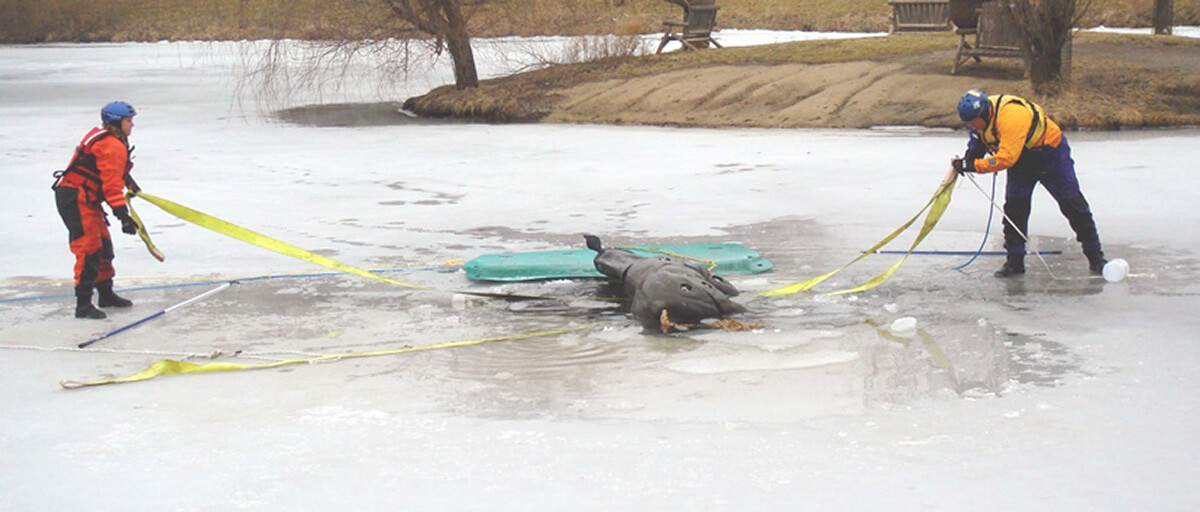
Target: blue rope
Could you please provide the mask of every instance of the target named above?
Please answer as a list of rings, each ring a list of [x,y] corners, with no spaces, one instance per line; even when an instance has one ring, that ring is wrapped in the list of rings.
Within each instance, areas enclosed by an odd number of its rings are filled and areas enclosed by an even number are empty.
[[[210,280],[194,282],[162,285],[128,287],[114,290],[122,292],[132,292],[207,286],[215,284],[221,284],[231,281],[227,279],[223,280]],[[290,279],[335,276],[343,274],[342,272],[331,271],[327,272],[296,274],[273,274],[235,279],[241,283],[276,279]],[[73,292],[68,294],[54,294],[4,299],[0,299],[0,304],[46,300],[50,299],[71,298],[75,296]],[[393,269],[370,269],[374,273],[385,273],[435,269],[444,268],[440,266],[429,266],[427,267],[416,267]]]
[[[954,269],[959,271],[968,266],[982,253],[987,241],[990,231],[990,227],[993,217],[995,208],[993,208],[996,191],[997,173],[992,173],[992,185],[991,198],[988,207],[989,214],[985,230],[985,234],[979,248],[973,256],[965,263]]]

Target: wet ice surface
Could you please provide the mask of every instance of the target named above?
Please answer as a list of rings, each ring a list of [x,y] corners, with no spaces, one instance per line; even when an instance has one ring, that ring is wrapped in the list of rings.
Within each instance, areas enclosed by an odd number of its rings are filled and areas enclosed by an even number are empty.
[[[327,128],[281,124],[229,111],[228,67],[200,45],[1,47],[0,110],[23,123],[0,137],[6,186],[0,191],[0,344],[65,348],[216,287],[181,284],[323,270],[186,225],[143,202],[135,203],[168,261],[158,264],[131,238],[116,233],[118,287],[165,287],[127,292],[138,305],[98,323],[70,319],[70,299],[10,300],[69,293],[70,258],[47,185],[103,102],[121,96],[138,106],[136,177],[146,190],[351,264],[394,271],[387,276],[432,287],[554,296],[562,300],[513,302],[407,289],[351,276],[288,277],[249,281],[96,345],[98,349],[204,354],[239,350],[272,358],[371,351],[563,328],[568,334],[258,371],[172,377],[77,391],[60,391],[57,382],[128,376],[166,355],[0,350],[5,385],[0,393],[0,510],[127,510],[151,502],[182,510],[386,508],[429,509],[1193,510],[1200,502],[1195,480],[1197,255],[1196,178],[1179,167],[1200,157],[1195,130],[1070,134],[1084,187],[1110,256],[1129,260],[1134,276],[1116,284],[1090,277],[1068,227],[1045,192],[1037,192],[1032,223],[1036,249],[1064,251],[1018,280],[995,280],[996,257],[985,257],[958,273],[963,257],[914,256],[883,286],[860,295],[754,298],[754,293],[821,274],[848,261],[911,216],[932,193],[949,156],[962,150],[962,134],[908,130],[691,130],[623,127],[446,125]],[[449,263],[486,252],[581,247],[581,232],[596,232],[613,245],[739,241],[777,264],[770,274],[732,277],[761,332],[694,331],[668,336],[644,333],[610,301],[601,282],[584,280],[495,285],[471,284]],[[966,182],[922,250],[974,250],[981,240],[988,203]],[[828,292],[868,280],[899,256],[871,256],[817,289]],[[95,62],[128,62],[138,70],[127,76],[105,71]],[[997,221],[987,249],[999,249]]]

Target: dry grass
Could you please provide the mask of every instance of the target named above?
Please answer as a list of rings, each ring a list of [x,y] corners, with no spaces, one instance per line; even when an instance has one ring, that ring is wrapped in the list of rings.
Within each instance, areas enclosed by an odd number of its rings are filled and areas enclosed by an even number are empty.
[[[902,60],[939,62],[930,72],[943,73],[949,66],[941,56],[954,47],[955,40],[950,34],[920,34],[868,39],[805,42],[698,52],[677,52],[660,56],[620,57],[570,65],[556,66],[482,83],[479,90],[463,93],[451,87],[438,88],[427,95],[409,100],[406,106],[425,115],[469,115],[494,121],[532,121],[548,114],[555,101],[554,91],[589,81],[632,78],[692,68],[731,65],[807,63],[811,64],[865,60]],[[1200,125],[1200,56],[1200,40],[1105,34],[1083,34],[1076,43],[1077,52],[1084,53],[1090,45],[1102,46],[1098,52],[1107,56],[1076,58],[1073,85],[1057,98],[1028,97],[1043,104],[1065,128],[1113,129],[1158,126]],[[1156,61],[1152,57],[1173,48],[1198,69],[1184,69],[1169,61]],[[1015,65],[994,67],[996,73],[1011,75]],[[1126,51],[1112,51],[1112,44]]]
[[[378,19],[379,14],[360,0],[106,0],[99,2],[84,0],[0,0],[0,42],[87,41],[221,40],[289,38],[298,39],[334,39],[348,32],[344,26],[363,19]],[[615,0],[490,0],[479,3],[471,19],[472,33],[478,36],[555,34],[653,33],[660,30],[663,19],[679,19],[680,9],[661,0],[626,0],[620,7]],[[885,0],[721,0],[718,22],[721,27],[859,31],[886,31],[890,10]],[[1116,26],[1148,26],[1154,0],[1095,0],[1086,24]],[[1180,25],[1200,25],[1200,0],[1175,0],[1175,20]]]
[[[952,34],[920,34],[878,38],[800,42],[754,47],[731,48],[718,51],[676,52],[660,55],[614,57],[575,64],[554,66],[516,75],[483,82],[478,91],[462,92],[451,86],[440,87],[423,96],[410,99],[405,106],[424,115],[437,116],[456,116],[466,112],[476,112],[475,116],[492,121],[527,121],[539,119],[548,113],[554,99],[551,91],[594,80],[624,79],[652,75],[691,68],[724,65],[780,64],[797,63],[811,64],[860,60],[881,60],[917,55],[953,47],[956,41]],[[503,103],[503,111],[478,110],[481,104],[477,95],[508,98],[512,101]]]
[[[337,33],[337,27],[363,18],[368,12],[358,3],[335,4],[318,0],[209,0],[201,2],[189,0],[105,0],[101,2],[82,0],[2,0],[5,16],[0,19],[0,42],[95,41],[220,40],[291,38],[311,39]]]
[[[1068,127],[1108,129],[1168,126],[1200,125],[1200,40],[1195,39],[1089,33],[1079,37],[1071,85],[1062,97],[1045,100],[1046,106],[1055,112],[1055,118]],[[1089,45],[1097,50],[1088,52]]]
[[[1092,26],[1103,25],[1111,27],[1124,27],[1151,26],[1154,6],[1154,0],[1093,0],[1091,7],[1084,19],[1084,26]],[[1200,2],[1187,0],[1174,0],[1174,20],[1176,25],[1195,25],[1200,24]]]

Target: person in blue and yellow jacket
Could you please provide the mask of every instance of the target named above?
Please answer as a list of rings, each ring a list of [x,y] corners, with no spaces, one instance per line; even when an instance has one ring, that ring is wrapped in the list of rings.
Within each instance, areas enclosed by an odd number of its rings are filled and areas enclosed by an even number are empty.
[[[989,96],[976,88],[963,95],[958,105],[959,118],[970,128],[970,138],[965,157],[952,159],[952,165],[958,173],[988,173],[1008,170],[1004,210],[1007,217],[1004,222],[1006,263],[994,274],[998,277],[1016,276],[1025,273],[1026,236],[1034,186],[1040,182],[1057,202],[1061,211],[1073,229],[1094,274],[1100,274],[1106,262],[1090,207],[1080,189],[1067,140],[1059,126],[1036,103],[1011,95]]]
[[[120,220],[124,234],[137,234],[138,226],[129,213],[124,194],[125,187],[135,193],[140,191],[129,172],[133,166],[128,138],[133,129],[136,112],[132,105],[115,100],[101,108],[102,125],[91,129],[80,143],[66,169],[54,174],[57,179],[52,187],[55,192],[57,209],[69,232],[69,247],[75,258],[74,275],[77,318],[102,319],[107,315],[91,304],[93,287],[99,293],[99,307],[130,307],[132,302],[115,294],[113,290],[114,269],[112,263],[114,252],[102,203],[107,202],[114,215]]]

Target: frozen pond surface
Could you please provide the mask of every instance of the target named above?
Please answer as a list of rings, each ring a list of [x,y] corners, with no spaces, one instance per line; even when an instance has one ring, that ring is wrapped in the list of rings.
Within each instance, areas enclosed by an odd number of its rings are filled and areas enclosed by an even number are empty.
[[[752,294],[834,269],[905,221],[930,197],[951,155],[963,150],[963,134],[920,130],[715,130],[624,127],[460,124],[326,128],[269,122],[232,98],[234,61],[229,44],[0,46],[0,110],[16,127],[1,134],[0,346],[68,347],[215,287],[180,284],[323,270],[185,224],[141,201],[135,203],[168,260],[158,264],[134,238],[116,233],[118,284],[137,305],[97,323],[71,319],[70,299],[13,300],[70,293],[70,257],[48,185],[103,103],[120,97],[138,106],[135,176],[148,191],[351,264],[392,270],[392,278],[444,288],[565,296],[566,302],[508,302],[410,290],[351,276],[286,277],[248,282],[99,344],[93,353],[0,350],[5,385],[0,393],[0,510],[134,510],[153,507],[180,510],[378,509],[493,510],[1196,510],[1197,444],[1197,277],[1200,188],[1187,163],[1200,159],[1196,130],[1070,134],[1082,182],[1110,257],[1128,259],[1136,276],[1116,284],[1088,278],[1084,259],[1048,194],[1037,192],[1031,225],[1037,249],[1064,251],[1047,259],[1056,280],[1032,258],[1025,279],[1005,282],[990,277],[1000,261],[987,256],[958,273],[963,257],[915,256],[885,285],[860,295],[754,298]],[[586,231],[617,244],[740,241],[777,264],[767,275],[733,278],[761,332],[647,335],[609,303],[595,300],[601,283],[583,280],[490,286],[469,283],[450,263],[488,252],[580,247]],[[565,335],[269,370],[174,377],[75,391],[60,390],[59,380],[92,380],[136,373],[166,353],[261,352],[346,353],[564,328],[580,328]],[[964,182],[940,225],[921,249],[972,252],[981,241],[988,204],[978,190]],[[897,256],[873,256],[818,288],[827,291],[856,284],[889,266]],[[325,101],[381,101],[373,85],[346,89]],[[916,319],[917,331],[897,336],[887,327],[907,316]],[[987,249],[1000,248],[996,221]]]

